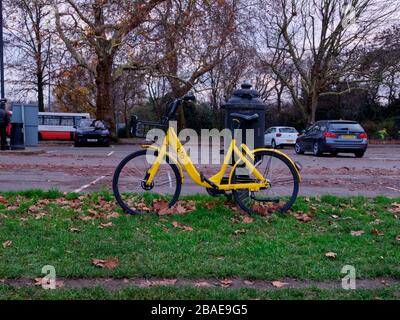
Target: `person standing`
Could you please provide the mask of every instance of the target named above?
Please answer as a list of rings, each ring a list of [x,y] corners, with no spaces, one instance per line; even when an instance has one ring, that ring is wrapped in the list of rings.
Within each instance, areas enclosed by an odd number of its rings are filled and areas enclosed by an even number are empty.
[[[9,123],[9,117],[7,112],[5,109],[5,101],[1,101],[0,104],[0,146],[1,150],[6,150],[7,148],[7,140],[6,129]]]

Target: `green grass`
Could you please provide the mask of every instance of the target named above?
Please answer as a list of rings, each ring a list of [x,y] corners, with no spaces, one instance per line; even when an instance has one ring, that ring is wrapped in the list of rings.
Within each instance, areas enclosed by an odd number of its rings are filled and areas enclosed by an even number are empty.
[[[155,215],[131,216],[122,214],[119,218],[109,220],[101,219],[82,221],[76,218],[89,210],[101,211],[105,202],[112,206],[114,202],[112,195],[105,191],[82,198],[81,213],[74,209],[64,209],[55,203],[48,204],[42,211],[47,215],[38,220],[27,210],[41,199],[64,197],[72,201],[80,195],[74,194],[63,194],[54,190],[47,192],[34,190],[21,193],[3,193],[9,204],[15,203],[19,206],[11,211],[0,205],[0,278],[34,278],[40,276],[43,265],[54,265],[58,277],[116,277],[214,278],[236,277],[270,280],[286,278],[329,280],[342,278],[341,270],[344,265],[349,264],[355,266],[358,278],[370,278],[382,276],[400,277],[400,242],[395,237],[400,234],[400,220],[388,210],[393,202],[400,202],[400,198],[392,199],[383,197],[371,198],[341,198],[330,196],[318,198],[299,198],[294,206],[293,211],[311,212],[315,215],[311,222],[303,223],[296,220],[293,215],[277,216],[267,218],[256,217],[256,221],[249,224],[235,223],[231,219],[240,215],[223,206],[223,199],[217,200],[203,196],[188,197],[198,201],[197,210],[182,216],[168,216],[161,219]],[[120,264],[115,270],[99,269],[90,263],[92,258],[105,259],[118,256]],[[172,221],[194,228],[191,233],[172,226]],[[98,229],[99,224],[111,221],[115,224],[112,228]],[[350,236],[351,230],[364,230],[365,234],[359,237]],[[204,207],[205,201],[217,201],[215,207],[210,210]],[[323,255],[329,251],[337,252],[337,258],[332,260]],[[12,246],[4,248],[1,244],[7,240],[13,240]],[[385,234],[380,236],[370,233],[374,227]],[[72,227],[80,228],[81,232],[73,233],[68,230]],[[382,220],[380,225],[369,225],[376,219]],[[135,288],[120,294],[136,294]],[[235,235],[235,231],[245,229],[245,234]],[[343,219],[334,219],[330,215],[337,215]],[[199,289],[198,294],[209,294]],[[71,291],[71,295],[82,293]]]
[[[259,299],[264,300],[271,299],[275,300],[279,299],[288,300],[329,300],[333,299],[370,300],[374,299],[393,300],[398,300],[400,297],[400,287],[393,287],[369,290],[365,289],[353,290],[348,291],[342,290],[327,290],[315,288],[303,289],[258,290],[256,289],[224,289],[220,288],[216,289],[204,288],[178,287],[128,288],[116,290],[109,290],[100,287],[94,288],[45,290],[38,288],[18,288],[0,285],[0,297],[5,300],[73,300],[80,299],[123,300],[127,299],[134,300],[206,300],[204,299],[219,300],[225,299],[234,300],[242,300]]]

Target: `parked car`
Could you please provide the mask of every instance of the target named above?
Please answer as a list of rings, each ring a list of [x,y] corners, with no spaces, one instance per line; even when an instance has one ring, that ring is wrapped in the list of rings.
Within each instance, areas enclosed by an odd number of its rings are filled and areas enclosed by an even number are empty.
[[[107,127],[102,120],[86,119],[82,119],[76,129],[74,140],[75,147],[81,146],[85,144],[95,144],[109,147],[110,141],[110,133]]]
[[[295,128],[291,127],[271,127],[265,132],[264,139],[265,146],[271,146],[272,148],[276,148],[280,146],[285,146],[289,145],[291,146],[295,145],[298,136],[298,132]]]
[[[319,121],[312,125],[307,130],[303,130],[301,134],[298,138],[295,145],[295,152],[298,154],[302,154],[305,152],[312,152],[315,156],[319,156],[326,152],[327,152],[335,156],[339,153],[354,153],[356,157],[363,157],[368,145],[368,137],[361,125],[354,121],[336,120],[330,120],[328,121]]]

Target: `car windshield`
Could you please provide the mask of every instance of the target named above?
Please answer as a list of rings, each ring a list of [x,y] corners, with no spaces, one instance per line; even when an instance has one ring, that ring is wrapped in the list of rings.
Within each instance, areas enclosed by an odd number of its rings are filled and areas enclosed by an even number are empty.
[[[297,130],[294,128],[289,127],[285,128],[281,128],[280,127],[279,132],[284,133],[297,133]]]
[[[88,127],[92,126],[92,124],[94,120],[92,119],[82,119],[79,123],[79,127]]]
[[[329,125],[331,130],[348,131],[363,131],[362,127],[357,123],[346,123],[340,122],[342,123],[330,123],[330,125]]]

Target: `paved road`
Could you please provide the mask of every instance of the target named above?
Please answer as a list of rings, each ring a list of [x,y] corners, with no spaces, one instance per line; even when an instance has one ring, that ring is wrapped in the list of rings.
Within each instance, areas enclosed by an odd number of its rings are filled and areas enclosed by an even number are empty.
[[[39,155],[0,155],[0,190],[4,191],[37,188],[47,189],[56,188],[62,191],[83,191],[88,192],[111,187],[112,174],[116,166],[125,156],[134,151],[138,150],[139,146],[125,145],[118,145],[107,148],[74,148],[66,143],[62,145],[46,145],[40,146],[47,152]],[[291,148],[282,150],[303,165],[303,181],[300,191],[302,195],[319,195],[324,194],[349,195],[362,195],[371,196],[380,194],[391,196],[400,196],[400,146],[371,146],[363,159],[357,159],[350,155],[346,155],[335,157],[328,156],[317,158],[310,155],[296,156]],[[205,192],[185,178],[186,185],[183,189],[183,193]]]

